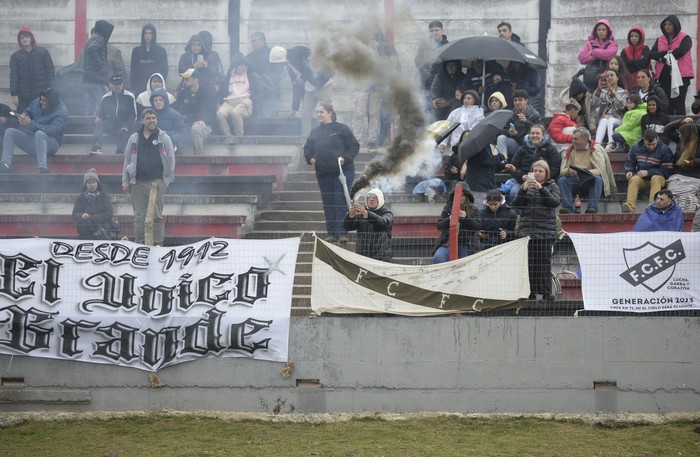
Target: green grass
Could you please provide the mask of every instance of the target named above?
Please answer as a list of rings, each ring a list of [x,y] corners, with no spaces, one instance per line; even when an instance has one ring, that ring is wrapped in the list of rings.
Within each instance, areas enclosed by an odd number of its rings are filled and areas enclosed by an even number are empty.
[[[647,425],[594,425],[580,421],[552,420],[533,418],[494,418],[484,419],[453,416],[438,416],[392,420],[366,418],[326,423],[247,420],[227,420],[208,417],[155,415],[109,419],[45,421],[29,420],[0,430],[0,457],[41,456],[154,456],[183,457],[206,456],[329,456],[349,457],[372,456],[474,456],[523,457],[530,456],[593,457],[700,456],[700,435],[693,431],[698,424],[687,422],[677,422]]]

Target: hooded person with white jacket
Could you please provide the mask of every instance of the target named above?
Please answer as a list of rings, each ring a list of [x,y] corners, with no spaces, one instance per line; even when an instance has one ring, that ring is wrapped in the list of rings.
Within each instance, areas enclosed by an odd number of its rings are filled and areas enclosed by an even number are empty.
[[[154,90],[159,89],[166,91],[168,99],[168,103],[171,104],[175,103],[176,97],[167,91],[165,79],[161,73],[154,73],[149,77],[146,90],[139,94],[136,100],[137,107],[139,114],[144,108],[152,106],[150,100]]]
[[[460,126],[455,129],[440,145],[440,149],[443,151],[453,145],[458,145],[462,132],[469,131],[475,127],[477,123],[484,118],[484,111],[480,105],[481,101],[477,92],[473,90],[468,90],[463,93],[461,98],[462,106],[452,111],[447,118],[448,121],[459,122]]]
[[[346,231],[357,231],[356,253],[379,261],[391,262],[392,258],[392,236],[393,212],[385,206],[384,196],[381,190],[373,187],[365,196],[365,205],[355,203],[349,210],[344,219],[343,225]]]

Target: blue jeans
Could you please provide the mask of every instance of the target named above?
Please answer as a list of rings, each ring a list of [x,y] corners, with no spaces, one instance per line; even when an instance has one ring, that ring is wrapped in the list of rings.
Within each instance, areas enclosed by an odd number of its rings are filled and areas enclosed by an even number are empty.
[[[444,263],[450,261],[449,246],[440,246],[436,251],[433,256],[432,264]],[[470,252],[468,247],[459,245],[458,248],[458,258],[460,259],[469,256]]]
[[[348,209],[341,183],[337,176],[317,176],[318,184],[320,189],[326,223],[327,233],[332,236],[338,237],[347,234],[343,227],[343,223],[345,215],[348,211]],[[348,188],[351,188],[355,173],[352,169],[351,171],[344,171]]]
[[[96,116],[98,112],[99,106],[102,96],[108,92],[107,86],[101,84],[93,83],[84,83],[85,91],[85,116]]]
[[[517,140],[514,139],[505,135],[499,135],[497,139],[497,149],[501,152],[507,152],[508,159],[508,163],[510,163],[515,154],[520,147],[520,145]]]
[[[2,162],[11,167],[14,149],[16,144],[21,149],[31,155],[36,155],[37,159],[38,168],[47,168],[47,156],[55,154],[59,150],[59,145],[56,139],[49,136],[44,131],[28,132],[12,128],[10,128],[5,132],[3,144]]]
[[[587,209],[593,209],[597,210],[604,183],[602,177],[596,175],[594,180],[590,181],[584,186],[580,186],[578,177],[566,176],[561,176],[558,181],[561,195],[562,207],[573,213],[574,211],[573,195],[578,194],[580,195],[587,190]]]

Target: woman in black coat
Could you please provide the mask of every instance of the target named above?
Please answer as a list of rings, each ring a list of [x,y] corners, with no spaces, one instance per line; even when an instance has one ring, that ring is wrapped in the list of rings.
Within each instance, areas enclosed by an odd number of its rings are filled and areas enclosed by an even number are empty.
[[[328,236],[326,240],[330,242],[348,242],[347,232],[343,227],[343,222],[348,208],[343,188],[339,179],[341,166],[346,179],[346,185],[351,188],[355,173],[354,160],[359,151],[359,143],[349,127],[336,121],[336,114],[331,104],[323,103],[316,106],[316,115],[321,124],[311,131],[304,146],[304,155],[308,164],[314,166],[321,194]]]
[[[392,249],[391,242],[392,236],[393,214],[385,205],[383,193],[378,188],[370,190],[365,197],[365,205],[355,204],[351,207],[345,217],[343,225],[346,231],[357,231],[356,253],[379,261],[392,262]]]
[[[91,168],[84,176],[84,183],[82,187],[81,193],[77,198],[75,202],[72,214],[73,220],[75,221],[79,238],[88,240],[101,239],[109,239],[107,230],[113,219],[113,210],[110,197],[103,187],[95,170]]]
[[[551,260],[552,250],[557,234],[557,218],[556,209],[561,203],[560,191],[555,181],[550,178],[550,169],[548,163],[542,159],[532,165],[531,172],[518,192],[513,204],[515,208],[520,210],[520,219],[516,232],[517,237],[531,237],[528,246],[528,268],[531,292],[530,299],[535,299],[537,295],[542,295],[543,300],[553,300],[551,278]]]

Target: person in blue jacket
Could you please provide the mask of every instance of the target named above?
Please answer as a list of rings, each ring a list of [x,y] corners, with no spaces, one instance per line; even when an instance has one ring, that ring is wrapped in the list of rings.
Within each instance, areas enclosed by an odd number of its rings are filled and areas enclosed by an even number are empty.
[[[683,212],[680,206],[674,202],[674,197],[672,191],[668,189],[663,189],[656,194],[654,203],[647,206],[635,224],[633,231],[638,232],[663,231],[669,231],[682,232],[684,227],[684,217]]]

